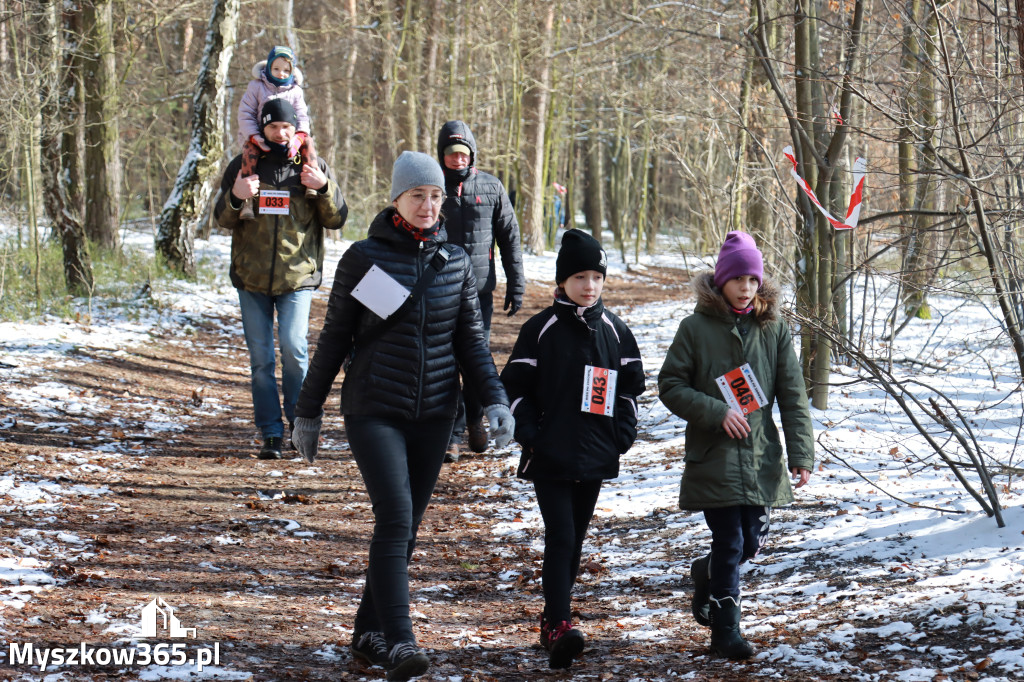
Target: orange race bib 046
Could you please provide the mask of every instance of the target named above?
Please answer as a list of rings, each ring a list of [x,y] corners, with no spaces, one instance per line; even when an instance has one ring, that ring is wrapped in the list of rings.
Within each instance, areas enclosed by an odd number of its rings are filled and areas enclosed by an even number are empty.
[[[615,390],[618,371],[614,370],[586,365],[585,369],[581,410],[589,413],[602,415],[610,417],[614,416],[614,408]]]
[[[749,414],[767,404],[767,399],[748,362],[745,364],[715,379],[725,400],[731,408],[744,415]]]
[[[285,215],[289,214],[290,198],[290,192],[287,190],[260,190],[259,197],[258,212],[261,214],[276,214]]]

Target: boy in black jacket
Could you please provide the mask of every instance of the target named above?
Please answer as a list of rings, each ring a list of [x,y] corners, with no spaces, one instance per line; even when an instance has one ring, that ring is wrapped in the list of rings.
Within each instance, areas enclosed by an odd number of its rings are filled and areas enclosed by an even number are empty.
[[[549,665],[553,668],[568,668],[584,647],[584,634],[572,627],[570,594],[578,572],[584,538],[593,514],[603,480],[617,478],[620,457],[635,441],[638,415],[636,397],[644,391],[644,374],[637,343],[627,326],[600,301],[608,262],[600,244],[587,233],[574,229],[564,233],[556,263],[556,288],[554,304],[524,323],[502,376],[516,421],[515,438],[523,448],[517,475],[533,481],[545,529],[545,547],[542,582],[546,606],[541,616],[541,645],[550,652]]]

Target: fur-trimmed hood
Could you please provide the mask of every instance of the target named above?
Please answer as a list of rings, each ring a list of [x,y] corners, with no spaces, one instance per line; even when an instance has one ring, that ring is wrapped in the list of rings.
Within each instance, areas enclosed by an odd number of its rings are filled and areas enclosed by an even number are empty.
[[[252,68],[251,74],[253,78],[266,80],[265,71],[267,60],[263,59],[255,64]],[[304,77],[302,72],[299,67],[293,64],[292,74],[294,75],[294,84],[302,88],[304,81]]]
[[[700,274],[693,279],[691,285],[697,297],[696,311],[731,321],[732,313],[730,307],[718,288],[714,287],[714,271],[707,271]],[[765,277],[757,295],[768,304],[766,310],[755,318],[758,325],[762,327],[779,318],[778,305],[780,293],[779,287],[772,279]]]

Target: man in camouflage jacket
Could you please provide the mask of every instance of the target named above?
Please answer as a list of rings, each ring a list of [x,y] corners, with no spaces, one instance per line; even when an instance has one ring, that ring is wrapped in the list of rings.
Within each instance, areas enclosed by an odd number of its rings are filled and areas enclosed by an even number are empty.
[[[296,113],[286,100],[271,100],[264,106],[259,125],[271,151],[263,154],[253,176],[240,177],[241,156],[234,157],[224,174],[214,216],[220,226],[232,232],[230,279],[238,291],[245,337],[250,356],[254,420],[264,440],[259,459],[280,459],[283,440],[282,402],[275,377],[274,313],[276,309],[281,359],[284,416],[292,426],[296,401],[308,366],[307,333],[312,291],[321,285],[325,244],[324,229],[340,229],[345,223],[348,210],[340,190],[324,160],[318,159],[315,164],[304,163],[295,146]],[[239,214],[243,201],[259,194],[256,220],[241,220]],[[306,197],[306,187],[317,190],[315,198]]]

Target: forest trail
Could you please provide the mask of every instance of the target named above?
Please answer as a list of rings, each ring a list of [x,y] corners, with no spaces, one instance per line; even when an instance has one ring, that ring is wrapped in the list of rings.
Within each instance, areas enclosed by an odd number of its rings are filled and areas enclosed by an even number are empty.
[[[18,539],[38,561],[49,563],[60,583],[2,614],[6,640],[52,646],[109,645],[138,630],[141,608],[157,596],[173,607],[182,625],[198,629],[187,650],[218,642],[220,667],[206,669],[210,679],[297,680],[380,679],[384,671],[363,667],[347,653],[352,618],[361,588],[373,518],[354,463],[347,450],[335,392],[327,405],[321,456],[313,467],[298,458],[266,463],[254,458],[259,445],[251,421],[247,358],[238,320],[210,318],[192,330],[166,329],[142,346],[109,352],[80,347],[73,352],[91,361],[53,370],[89,409],[65,411],[62,429],[12,426],[0,446],[0,466],[33,481],[87,487],[84,494],[63,498],[58,493],[4,516],[4,534]],[[490,529],[524,503],[507,489],[515,472],[507,452],[467,456],[443,471],[422,528],[411,571],[415,626],[421,645],[431,651],[432,669],[424,679],[500,680],[657,678],[680,671],[679,652],[705,648],[705,634],[687,619],[688,639],[669,643],[624,641],[614,598],[576,601],[589,641],[586,653],[569,674],[549,671],[537,641],[540,552],[536,543],[511,544]],[[605,298],[612,310],[682,296],[686,285],[676,270],[649,268],[614,281]],[[514,319],[495,311],[492,345],[500,369],[522,323],[550,302],[551,287],[530,283],[525,307]],[[141,668],[63,668],[75,680],[140,679]],[[586,560],[580,587],[596,593],[618,590],[599,561]],[[0,662],[1,679],[44,679],[37,669]],[[651,586],[649,599],[688,608],[678,592]],[[315,343],[328,291],[314,298],[310,337]],[[728,674],[704,656],[708,679]],[[158,680],[176,674],[173,668],[146,670]],[[737,679],[748,679],[753,667],[732,665]],[[2,396],[7,408],[15,408],[14,392]],[[633,528],[612,529],[617,537],[628,537]],[[649,386],[657,367],[647,367]],[[495,308],[504,300],[499,287]]]

